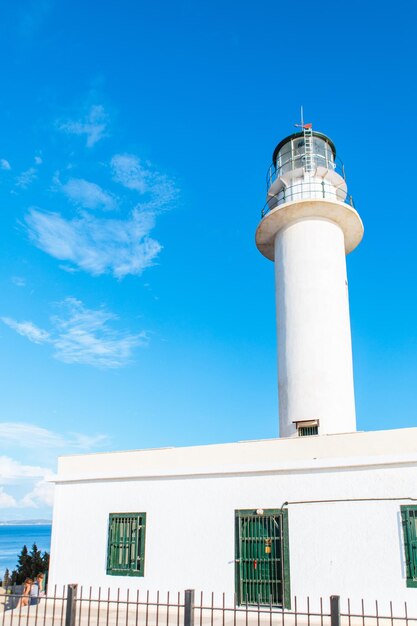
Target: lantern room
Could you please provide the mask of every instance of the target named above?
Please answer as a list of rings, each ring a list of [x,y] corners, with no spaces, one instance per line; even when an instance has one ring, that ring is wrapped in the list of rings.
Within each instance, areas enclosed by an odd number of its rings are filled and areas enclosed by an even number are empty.
[[[311,198],[322,198],[351,203],[351,199],[347,197],[347,188],[344,167],[340,160],[336,158],[336,148],[330,138],[323,134],[312,130],[309,124],[300,132],[294,133],[281,141],[276,147],[273,153],[272,162],[267,174],[267,199],[266,212],[280,205],[288,202]]]
[[[292,135],[281,141],[274,150],[272,160],[276,170],[283,174],[301,167],[303,167],[307,164],[306,157],[306,138],[303,131]],[[332,141],[322,133],[312,132],[311,143],[311,162],[307,165],[322,166],[333,170],[335,166],[336,150]]]

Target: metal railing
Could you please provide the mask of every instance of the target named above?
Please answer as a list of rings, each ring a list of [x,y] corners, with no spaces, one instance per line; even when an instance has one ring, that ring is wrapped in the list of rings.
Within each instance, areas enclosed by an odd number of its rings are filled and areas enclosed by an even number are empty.
[[[291,599],[291,608],[278,607],[271,604],[253,604],[237,605],[236,597],[225,594],[212,594],[197,593],[193,590],[175,593],[157,591],[151,595],[149,591],[110,589],[105,590],[79,587],[75,585],[67,585],[58,594],[56,586],[47,596],[37,598],[26,606],[22,606],[20,594],[7,593],[3,596],[3,607],[2,626],[71,626],[267,626],[417,626],[417,616],[410,617],[406,601],[401,609],[394,613],[393,603],[388,601],[365,606],[364,599],[352,602],[349,598],[343,601],[336,595],[325,599],[319,598],[314,601],[308,597],[301,601],[296,596]]]
[[[261,217],[263,217],[271,210],[287,202],[294,201],[298,199],[318,199],[322,198],[342,202],[355,208],[354,202],[352,196],[348,194],[341,188],[338,189],[330,186],[323,181],[315,181],[313,180],[295,184],[284,188],[277,194],[270,196],[261,211]]]
[[[305,154],[301,154],[288,158],[285,162],[270,165],[266,175],[266,180],[267,192],[273,183],[279,176],[295,170],[297,169],[304,168],[306,163]],[[313,153],[308,157],[311,157],[311,162],[314,168],[321,167],[337,172],[345,181],[346,179],[345,168],[343,162],[337,157],[332,160],[321,154]]]

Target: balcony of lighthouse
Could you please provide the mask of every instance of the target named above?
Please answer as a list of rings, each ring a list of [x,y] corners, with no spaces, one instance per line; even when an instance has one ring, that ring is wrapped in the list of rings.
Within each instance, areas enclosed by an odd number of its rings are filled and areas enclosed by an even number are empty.
[[[269,168],[266,176],[267,190],[267,201],[262,210],[262,217],[272,210],[283,204],[306,199],[324,199],[346,203],[354,207],[353,199],[347,192],[347,187],[344,166],[340,159],[336,157],[336,150],[332,141],[324,135],[313,131],[310,136],[302,132],[294,134],[280,142],[274,151],[272,164]]]

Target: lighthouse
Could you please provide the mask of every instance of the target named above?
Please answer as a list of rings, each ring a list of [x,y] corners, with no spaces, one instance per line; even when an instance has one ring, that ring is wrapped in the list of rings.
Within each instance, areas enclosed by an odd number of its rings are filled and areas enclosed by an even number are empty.
[[[278,377],[280,437],[344,433],[356,431],[356,423],[346,257],[360,243],[364,231],[362,222],[348,194],[344,167],[336,157],[336,147],[326,135],[312,130],[312,124],[300,124],[300,131],[280,141],[273,152],[272,163],[267,175],[267,199],[256,233],[256,244],[260,252],[275,265],[276,312],[278,349]]]
[[[340,596],[354,615],[375,604],[377,615],[394,616],[417,615],[417,560],[412,558],[416,542],[417,498],[417,428],[356,433],[351,344],[345,256],[360,243],[364,228],[349,196],[343,168],[337,160],[335,146],[329,138],[302,124],[300,130],[277,145],[267,179],[267,199],[255,237],[260,252],[275,263],[278,340],[281,438],[147,450],[131,450],[60,457],[56,477],[49,589],[77,581],[80,589],[106,589],[107,604],[124,602],[128,620],[129,601],[138,608],[139,588],[147,590],[146,612],[151,595],[158,600],[161,587],[169,598],[180,598],[179,589],[199,589],[201,607],[206,606],[203,596],[222,607],[218,621],[230,610],[242,625],[249,611],[256,611],[255,620],[313,615],[323,616],[323,597]]]

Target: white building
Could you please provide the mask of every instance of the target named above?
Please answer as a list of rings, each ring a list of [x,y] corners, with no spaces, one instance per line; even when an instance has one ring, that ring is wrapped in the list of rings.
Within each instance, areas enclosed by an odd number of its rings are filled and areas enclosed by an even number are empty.
[[[351,345],[345,255],[358,246],[364,232],[360,217],[348,200],[344,172],[337,167],[334,143],[307,125],[301,131],[281,142],[275,150],[269,177],[267,202],[256,236],[257,247],[268,258],[275,261],[277,313],[280,414],[280,439],[229,444],[71,456],[59,458],[52,534],[50,584],[62,585],[75,582],[86,586],[178,591],[186,588],[237,595],[237,603],[263,603],[290,606],[292,596],[317,598],[336,594],[358,600],[403,603],[406,599],[413,612],[417,612],[417,428],[374,432],[356,432]]]

